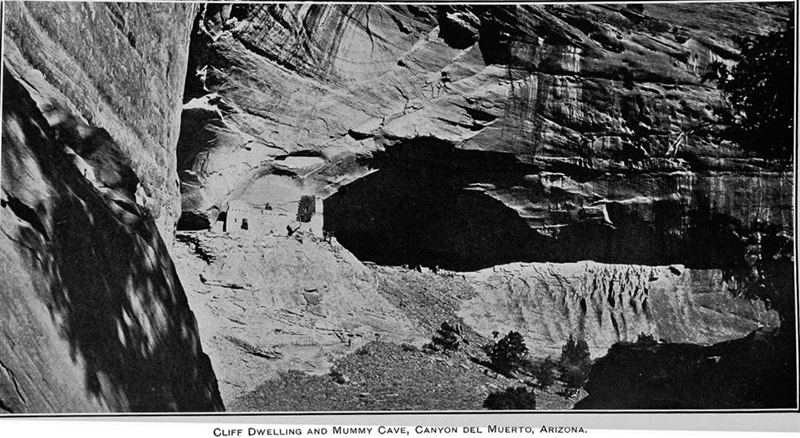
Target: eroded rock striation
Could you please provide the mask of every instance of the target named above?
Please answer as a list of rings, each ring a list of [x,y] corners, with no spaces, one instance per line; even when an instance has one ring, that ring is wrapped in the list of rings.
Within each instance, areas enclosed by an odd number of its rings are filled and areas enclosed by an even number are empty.
[[[748,238],[767,227],[791,239],[791,169],[747,154],[716,136],[728,104],[713,83],[702,79],[711,62],[734,63],[738,52],[733,38],[739,31],[762,33],[781,27],[790,12],[780,5],[720,5],[384,6],[350,5],[207,5],[196,22],[187,88],[187,104],[179,150],[185,212],[211,224],[228,203],[261,178],[281,174],[309,191],[326,197],[326,228],[360,257],[384,263],[440,265],[465,271],[513,261],[572,261],[590,259],[607,263],[652,264],[680,263],[699,268],[727,268],[740,263]],[[274,164],[290,156],[318,157],[325,163],[309,172],[281,172]],[[378,241],[391,242],[382,253],[375,253]],[[457,234],[472,229],[468,239]]]
[[[780,323],[777,313],[766,309],[764,303],[736,298],[729,291],[723,273],[718,270],[692,270],[680,265],[651,267],[638,265],[599,264],[592,261],[562,264],[544,263],[502,265],[465,275],[477,292],[477,296],[463,303],[459,315],[480,333],[520,331],[538,354],[559,355],[562,347],[570,335],[586,340],[594,357],[604,356],[609,347],[618,342],[635,342],[640,334],[650,335],[662,342],[708,344],[743,337],[759,327],[778,327]]]
[[[244,200],[255,206],[270,204],[269,193],[312,193],[324,198],[324,229],[361,259],[379,264],[480,272],[466,275],[480,297],[463,304],[460,314],[479,331],[522,328],[531,343],[554,353],[570,334],[585,336],[598,355],[614,342],[634,340],[641,332],[675,342],[712,343],[743,336],[762,325],[778,326],[778,317],[761,303],[739,300],[745,282],[764,277],[762,261],[792,259],[792,172],[785,164],[764,160],[719,137],[728,104],[713,82],[702,78],[712,63],[734,64],[739,52],[733,37],[742,33],[762,34],[783,27],[791,11],[779,4],[430,6],[308,5],[233,5],[206,5],[195,22],[178,155],[185,217],[188,227],[210,227],[232,200]],[[286,171],[285,159],[313,159],[314,166]],[[791,297],[768,303],[785,319]],[[775,288],[791,296],[791,279]]]
[[[137,194],[140,204],[150,211],[167,243],[171,242],[180,212],[179,189],[175,160],[187,56],[191,24],[196,11],[193,5],[171,4],[156,5],[112,3],[53,3],[21,2],[7,7],[4,41],[4,63],[26,86],[51,125],[61,125],[67,132],[77,123],[103,129],[118,145],[139,179],[140,188]],[[71,114],[71,120],[62,120],[63,114]]]
[[[787,242],[791,237],[792,212],[791,177],[789,173],[712,171],[592,172],[546,171],[518,162],[506,154],[460,150],[430,139],[421,139],[388,149],[372,162],[378,171],[352,182],[325,200],[325,226],[361,258],[387,264],[419,264],[468,271],[516,261],[567,262],[586,260],[622,264],[666,265],[676,263],[703,269],[733,269],[743,265],[746,248],[756,232],[782,236]]]
[[[215,367],[223,400],[228,407],[242,394],[252,390],[265,380],[277,378],[287,370],[299,370],[314,374],[328,373],[334,358],[354,352],[365,344],[376,339],[397,344],[423,342],[427,334],[414,327],[408,316],[379,293],[379,278],[375,271],[364,265],[341,246],[301,233],[291,236],[249,236],[244,233],[222,234],[188,233],[178,234],[178,241],[188,243],[175,248],[177,270],[188,292],[187,296],[202,329],[201,340]]]
[[[0,408],[9,412],[211,410],[222,408],[216,383],[169,255],[175,228],[229,232],[234,218],[237,234],[187,235],[202,260],[182,254],[182,271],[204,320],[219,325],[202,339],[216,361],[232,366],[222,389],[229,398],[255,382],[254,365],[237,362],[244,356],[272,362],[269,373],[284,365],[317,370],[372,335],[399,342],[425,337],[397,295],[381,296],[381,271],[360,262],[439,269],[470,291],[457,314],[476,331],[521,330],[535,347],[554,353],[570,334],[587,338],[595,352],[645,333],[673,342],[713,343],[740,337],[762,325],[777,327],[779,317],[762,303],[735,299],[741,277],[762,286],[771,260],[792,261],[792,170],[721,140],[722,115],[731,110],[713,82],[702,79],[710,64],[736,62],[735,35],[779,29],[791,13],[786,4],[516,5],[138,4],[16,3],[6,7],[3,175],[2,263],[10,273],[1,286],[20,292],[6,297]],[[298,228],[302,203],[325,217],[325,233]],[[771,303],[784,319],[794,304],[786,293]],[[284,357],[278,347],[308,342]],[[792,291],[790,274],[774,290]],[[400,288],[409,269],[398,267],[396,278]],[[199,250],[203,247],[219,249],[218,259]],[[255,211],[268,232],[253,226]]]
[[[12,413],[214,411],[223,409],[211,363],[202,350],[197,327],[164,240],[170,240],[177,217],[174,161],[180,103],[192,7],[181,5],[46,3],[16,3],[5,8],[2,144],[2,208],[0,244],[2,340],[0,344],[0,411]]]

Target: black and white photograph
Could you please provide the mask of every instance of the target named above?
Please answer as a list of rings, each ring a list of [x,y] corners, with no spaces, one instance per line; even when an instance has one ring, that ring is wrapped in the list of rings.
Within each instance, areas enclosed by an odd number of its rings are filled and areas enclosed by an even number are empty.
[[[0,207],[0,414],[35,414],[409,413],[658,412],[798,412],[796,217],[796,2],[325,3],[4,1],[2,15],[2,172]]]

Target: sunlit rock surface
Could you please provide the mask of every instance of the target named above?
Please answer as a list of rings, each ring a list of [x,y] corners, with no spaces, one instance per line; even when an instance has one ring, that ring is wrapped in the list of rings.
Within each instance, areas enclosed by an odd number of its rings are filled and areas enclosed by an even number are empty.
[[[210,367],[168,254],[175,226],[190,230],[214,229],[180,244],[178,264],[204,332],[202,342],[216,366],[225,366],[221,391],[227,400],[286,367],[324,373],[332,357],[347,353],[371,337],[420,344],[441,321],[417,327],[399,296],[382,296],[380,286],[388,277],[401,290],[414,273],[403,267],[373,268],[361,261],[447,271],[419,273],[415,298],[453,278],[466,291],[457,314],[478,333],[520,329],[537,354],[557,354],[569,334],[587,338],[596,357],[613,344],[646,333],[667,341],[709,344],[742,336],[761,326],[776,327],[778,318],[761,303],[735,299],[731,272],[751,270],[762,255],[762,239],[792,251],[792,173],[784,166],[747,154],[716,136],[726,104],[715,83],[701,80],[710,62],[734,63],[736,59],[735,35],[773,31],[790,15],[789,5],[745,4],[486,6],[267,4],[152,5],[13,3],[6,8],[5,60],[16,101],[4,112],[2,254],[4,290],[18,290],[3,307],[8,343],[2,344],[1,409],[12,412],[126,410],[214,410],[222,407]],[[302,200],[316,194],[315,223],[297,224]],[[254,212],[265,217],[264,228],[239,221]],[[326,240],[320,240],[323,199]]]
[[[211,226],[231,201],[245,198],[253,207],[272,202],[277,193],[298,197],[307,192],[323,197],[325,229],[362,261],[463,271],[480,296],[463,304],[460,316],[489,334],[498,327],[525,330],[528,341],[555,354],[570,333],[585,336],[597,355],[615,342],[634,339],[643,332],[674,342],[712,343],[743,336],[762,325],[777,326],[778,318],[761,303],[738,299],[732,273],[752,270],[751,262],[760,256],[762,239],[792,240],[792,169],[745,153],[736,145],[719,140],[720,115],[730,110],[714,82],[702,80],[711,62],[735,63],[738,49],[732,38],[742,32],[762,34],[781,27],[791,9],[775,4],[667,4],[663,5],[376,6],[364,5],[208,5],[194,29],[179,151],[184,212]],[[308,167],[287,167],[280,162],[297,157],[310,162]]]
[[[0,411],[13,413],[215,411],[223,409],[210,361],[201,348],[197,327],[161,233],[170,238],[176,217],[177,188],[173,166],[180,96],[185,70],[185,53],[192,7],[178,6],[59,3],[15,3],[6,7],[4,46],[2,172],[0,269],[3,294],[0,315],[3,339],[0,343]]]
[[[608,263],[653,264],[684,263],[694,267],[725,268],[740,261],[742,241],[767,225],[791,235],[791,173],[786,167],[744,154],[736,145],[718,140],[720,114],[729,110],[715,83],[701,79],[711,62],[735,63],[737,49],[732,37],[742,32],[764,33],[780,27],[790,9],[774,4],[684,5],[414,6],[322,5],[206,5],[194,31],[179,156],[185,212],[210,223],[249,187],[258,184],[277,192],[288,178],[303,193],[326,196],[325,226],[359,257],[381,263],[440,265],[469,270],[515,261],[570,261],[590,259]],[[324,160],[300,173],[275,164],[293,155]],[[392,236],[386,249],[395,256],[374,253],[382,236]],[[470,222],[465,213],[480,208],[485,214]],[[469,239],[456,237],[470,227]]]
[[[227,405],[265,380],[278,377],[280,372],[291,369],[316,374],[328,372],[334,358],[353,352],[368,342],[378,339],[399,344],[404,342],[422,344],[428,335],[415,327],[404,312],[378,293],[379,275],[335,242],[325,242],[306,232],[299,232],[292,237],[242,233],[180,233],[175,251],[178,272],[187,289],[189,302],[198,317],[203,345],[215,366],[222,398]]]
[[[190,32],[196,6],[188,4],[149,4],[58,2],[16,2],[5,7],[4,64],[22,81],[52,126],[79,123],[104,129],[128,159],[141,184],[139,202],[151,212],[165,241],[170,244],[180,212],[179,186],[175,160]],[[72,115],[73,120],[62,120],[63,110]]]
[[[540,355],[543,351],[556,356],[570,335],[586,340],[594,357],[603,356],[611,345],[617,342],[633,342],[643,333],[665,342],[707,344],[739,338],[762,326],[778,327],[778,314],[766,310],[762,302],[737,298],[730,293],[720,271],[692,270],[680,265],[665,267],[607,265],[590,262],[563,264],[509,264],[471,273],[466,276],[479,294],[463,304],[460,313],[465,321],[480,332],[487,333],[497,330],[503,333],[513,330],[519,331]]]

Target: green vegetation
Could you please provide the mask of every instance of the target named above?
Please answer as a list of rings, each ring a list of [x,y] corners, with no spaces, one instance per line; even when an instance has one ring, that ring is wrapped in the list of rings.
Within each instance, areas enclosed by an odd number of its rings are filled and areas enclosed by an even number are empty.
[[[532,364],[531,373],[532,377],[536,380],[536,384],[538,387],[543,389],[552,386],[555,382],[555,373],[559,365],[549,356],[538,363]]]
[[[582,364],[590,361],[590,355],[587,342],[582,339],[575,340],[571,334],[566,344],[562,347],[561,364]]]
[[[490,361],[487,365],[497,372],[508,376],[515,372],[521,373],[533,378],[531,385],[541,388],[546,388],[554,384],[557,376],[567,386],[567,392],[573,393],[587,382],[592,363],[587,342],[581,338],[577,340],[571,335],[562,349],[562,355],[557,363],[550,357],[537,361],[533,361],[528,357],[529,351],[522,336],[517,332],[511,331],[497,342],[486,345],[484,349],[489,357]]]
[[[532,410],[536,408],[536,397],[533,391],[529,391],[524,387],[508,388],[501,392],[491,392],[482,405],[491,410]]]
[[[657,345],[658,341],[654,337],[652,334],[646,334],[642,332],[638,335],[637,340],[634,344],[641,346],[650,346]]]
[[[485,349],[491,361],[492,367],[499,372],[508,374],[526,363],[526,356],[529,352],[521,334],[515,331],[510,331],[508,334],[495,344],[489,344]]]
[[[431,351],[457,351],[460,345],[459,338],[461,334],[458,328],[453,326],[447,322],[443,322],[437,332],[437,334],[433,336],[432,343],[424,344],[423,349]]]
[[[704,78],[717,80],[718,88],[725,92],[733,108],[733,113],[723,115],[723,122],[730,126],[722,134],[745,148],[768,158],[792,161],[793,155],[793,122],[794,110],[793,103],[795,83],[793,77],[794,27],[790,20],[785,30],[754,37],[740,37],[735,40],[741,50],[741,60],[731,69],[721,63],[713,63]]]
[[[562,349],[562,353],[559,364],[559,368],[561,372],[561,379],[567,386],[573,392],[584,386],[588,378],[592,363],[590,356],[588,345],[585,340],[581,339],[575,340],[571,334],[569,339]]]

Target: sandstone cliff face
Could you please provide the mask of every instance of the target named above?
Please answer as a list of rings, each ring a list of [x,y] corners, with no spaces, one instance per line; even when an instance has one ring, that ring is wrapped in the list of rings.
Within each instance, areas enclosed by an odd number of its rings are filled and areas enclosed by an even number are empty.
[[[611,345],[618,342],[634,342],[641,333],[648,334],[666,342],[706,344],[743,337],[759,327],[779,325],[778,314],[766,310],[763,303],[736,298],[729,293],[722,272],[713,270],[690,270],[682,266],[658,267],[598,264],[593,262],[563,264],[509,264],[468,274],[469,281],[479,294],[463,304],[460,313],[465,321],[481,333],[519,331],[538,354],[550,354],[557,356],[570,334],[586,340],[594,357],[603,356]]]
[[[360,258],[386,264],[420,264],[467,271],[515,261],[564,262],[591,260],[609,263],[660,265],[679,263],[695,268],[737,268],[743,264],[748,241],[754,233],[769,231],[790,238],[792,217],[791,176],[787,173],[771,172],[671,171],[611,173],[586,173],[539,171],[533,166],[520,164],[500,154],[460,152],[447,145],[427,140],[396,147],[373,163],[379,170],[351,183],[325,200],[325,224],[345,246],[354,251]]]
[[[152,5],[146,4],[48,2],[18,2],[7,6],[4,45],[5,65],[24,83],[52,126],[62,124],[56,109],[64,108],[82,123],[105,130],[120,147],[140,181],[139,202],[150,210],[165,240],[170,244],[180,212],[178,179],[174,164],[180,117],[180,106],[186,74],[186,61],[191,25],[195,12],[194,5],[172,4]]]
[[[360,259],[388,265],[421,265],[470,272],[505,264],[488,273],[468,274],[480,297],[463,304],[460,316],[486,334],[500,327],[525,331],[528,341],[554,354],[571,333],[585,336],[597,355],[614,342],[632,340],[643,331],[674,342],[711,343],[743,336],[761,325],[777,326],[778,318],[761,304],[734,299],[732,273],[754,273],[753,260],[772,257],[763,250],[761,240],[776,239],[783,255],[790,251],[793,231],[791,169],[742,152],[736,145],[718,139],[720,114],[730,109],[714,83],[701,80],[710,62],[735,63],[737,49],[732,38],[742,32],[762,34],[780,27],[790,11],[782,6],[762,4],[483,6],[245,5],[207,5],[195,25],[179,154],[184,211],[199,226],[210,226],[231,199],[245,199],[257,206],[286,189],[325,196],[325,229]],[[292,157],[315,158],[320,164],[306,171],[288,171],[279,163]],[[518,266],[517,262],[549,262]]]
[[[737,298],[728,290],[731,285],[720,270],[692,270],[680,265],[652,267],[587,262],[567,263],[512,263],[470,273],[365,265],[334,240],[327,242],[302,232],[289,236],[242,233],[180,232],[175,250],[177,269],[201,328],[201,340],[217,371],[221,394],[227,406],[241,406],[239,398],[264,379],[280,378],[280,372],[290,368],[313,374],[326,373],[335,357],[352,353],[375,338],[385,342],[424,345],[443,321],[461,321],[474,349],[489,341],[494,330],[504,334],[512,330],[522,333],[533,357],[558,356],[569,336],[585,338],[594,357],[601,357],[616,342],[635,341],[642,332],[667,341],[706,344],[742,337],[760,327],[778,327],[778,313],[766,310],[763,302]]]
[[[402,310],[392,305],[379,292],[379,279],[376,273],[339,245],[324,242],[309,235],[298,233],[292,237],[263,235],[186,233],[179,235],[179,240],[189,245],[175,244],[177,270],[188,292],[189,303],[197,316],[203,345],[215,366],[222,397],[228,407],[239,396],[287,370],[298,370],[315,374],[327,373],[334,358],[351,353],[374,339],[397,343],[422,343],[428,334],[417,330]],[[205,262],[197,257],[198,253],[205,254]]]
[[[212,366],[200,347],[197,326],[167,250],[150,215],[133,201],[133,193],[124,186],[107,187],[86,176],[93,168],[73,153],[68,153],[23,86],[8,71],[4,74],[2,184],[2,207],[0,265],[5,273],[0,281],[3,292],[2,321],[0,408],[11,413],[127,411],[145,412],[222,410]],[[104,160],[103,176],[133,174],[118,160]],[[115,143],[103,143],[106,158]]]
[[[576,404],[575,409],[625,409],[785,409],[796,406],[797,371],[796,358],[796,342],[792,333],[781,335],[767,329],[760,329],[742,338],[706,346],[685,344],[635,343],[621,343],[613,346],[605,357],[599,359],[592,368],[586,388],[590,394]]]
[[[725,99],[700,77],[710,62],[732,63],[737,54],[730,37],[741,31],[761,33],[778,27],[788,11],[781,5],[512,6],[237,5],[14,3],[6,7],[2,227],[2,289],[18,291],[6,297],[2,312],[7,342],[0,344],[0,409],[11,412],[213,410],[222,408],[214,377],[168,253],[181,202],[185,228],[209,228],[233,200],[280,209],[309,193],[325,197],[326,228],[361,259],[390,264],[421,264],[463,271],[521,261],[573,262],[588,259],[606,263],[513,264],[462,276],[479,297],[463,303],[460,316],[484,334],[501,327],[523,330],[536,346],[555,353],[569,334],[584,334],[596,352],[644,332],[671,340],[709,343],[742,335],[761,324],[776,325],[776,317],[760,304],[731,299],[727,275],[761,256],[761,237],[767,235],[783,245],[792,239],[791,177],[784,167],[745,154],[714,136]],[[197,306],[215,329],[203,339],[217,363],[231,366],[223,391],[254,383],[259,366],[237,360],[246,354],[276,360],[265,347],[299,346],[271,367],[324,368],[329,354],[346,352],[344,337],[360,340],[382,333],[395,342],[426,336],[381,295],[374,273],[344,250],[315,254],[304,247],[301,239],[272,236],[242,243],[233,235],[213,241],[221,255],[205,267],[183,266]],[[640,266],[682,264],[695,269]]]
[[[734,63],[737,48],[731,39],[739,32],[762,33],[779,27],[789,11],[779,5],[724,5],[564,6],[407,6],[289,5],[207,6],[196,26],[187,97],[206,96],[187,104],[183,119],[198,127],[182,133],[179,150],[186,210],[213,222],[218,212],[261,177],[275,174],[275,162],[292,155],[319,157],[325,163],[309,173],[284,175],[307,191],[327,196],[325,226],[360,257],[380,262],[438,264],[468,270],[516,260],[539,261],[593,260],[614,263],[653,264],[684,263],[698,267],[728,268],[740,262],[747,239],[768,224],[790,238],[792,182],[788,169],[745,154],[736,146],[717,139],[719,113],[728,110],[722,94],[701,78],[710,62]],[[394,243],[380,255],[365,249],[384,239]],[[453,234],[471,226],[475,233],[464,239]],[[379,171],[348,186],[376,167]],[[468,211],[476,212],[477,220],[468,220]]]
[[[6,5],[4,48],[1,229],[0,266],[5,274],[0,279],[3,340],[0,344],[0,411],[13,413],[211,411],[223,409],[211,363],[202,350],[195,321],[161,235],[171,240],[179,202],[173,163],[192,6],[177,5],[46,3],[17,3]]]

